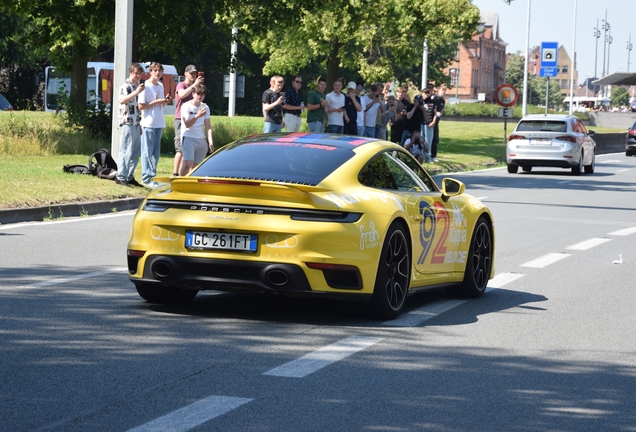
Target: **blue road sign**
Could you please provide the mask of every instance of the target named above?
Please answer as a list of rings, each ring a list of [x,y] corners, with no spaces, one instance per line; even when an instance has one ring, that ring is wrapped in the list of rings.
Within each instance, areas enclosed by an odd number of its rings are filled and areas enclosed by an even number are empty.
[[[558,53],[558,42],[542,42],[541,47],[541,69],[546,68],[557,67]]]
[[[543,65],[540,69],[540,76],[543,77],[555,77],[558,75],[558,71],[556,67],[543,67]]]

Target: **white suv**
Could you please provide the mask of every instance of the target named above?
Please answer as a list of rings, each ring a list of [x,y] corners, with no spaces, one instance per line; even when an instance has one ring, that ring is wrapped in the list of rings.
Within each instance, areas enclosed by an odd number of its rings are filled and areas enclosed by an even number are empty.
[[[524,172],[530,172],[534,166],[571,168],[573,175],[579,175],[584,171],[589,174],[593,173],[595,168],[595,150],[596,144],[591,137],[596,133],[592,129],[588,132],[577,117],[569,115],[546,115],[536,114],[523,117],[508,139],[506,150],[506,160],[509,173],[516,173],[520,166]]]

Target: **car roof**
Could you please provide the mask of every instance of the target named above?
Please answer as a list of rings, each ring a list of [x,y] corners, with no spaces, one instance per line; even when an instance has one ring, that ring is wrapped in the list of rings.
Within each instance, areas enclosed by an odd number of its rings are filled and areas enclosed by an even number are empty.
[[[8,100],[1,94],[0,95],[0,109],[3,109],[12,108],[12,106]]]
[[[383,141],[378,139],[358,136],[323,133],[308,133],[301,132],[297,133],[256,134],[237,140],[240,142],[259,142],[264,143],[268,142],[296,144],[302,144],[325,145],[349,149],[359,148],[365,144],[376,143],[383,143]]]
[[[521,119],[521,121],[528,120],[535,120],[558,121],[565,121],[566,119],[577,118],[577,117],[573,115],[553,114],[528,114]]]

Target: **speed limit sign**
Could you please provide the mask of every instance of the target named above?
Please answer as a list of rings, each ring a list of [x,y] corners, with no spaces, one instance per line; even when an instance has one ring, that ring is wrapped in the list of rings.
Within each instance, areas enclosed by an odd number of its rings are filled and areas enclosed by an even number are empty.
[[[505,107],[512,107],[517,103],[518,99],[518,92],[516,88],[511,84],[505,84],[500,85],[496,90],[494,95],[495,100],[500,106]]]

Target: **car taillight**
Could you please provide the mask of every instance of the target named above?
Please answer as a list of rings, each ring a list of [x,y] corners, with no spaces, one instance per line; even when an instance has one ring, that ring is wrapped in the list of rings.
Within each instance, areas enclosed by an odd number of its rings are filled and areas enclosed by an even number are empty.
[[[521,135],[517,135],[513,134],[509,136],[509,141],[520,139],[525,139],[527,138]]]
[[[564,136],[560,136],[556,137],[557,140],[564,141],[569,141],[573,143],[576,143],[577,141],[576,137],[571,135],[562,135]]]
[[[636,136],[636,129],[630,129],[628,132],[629,135]]]

